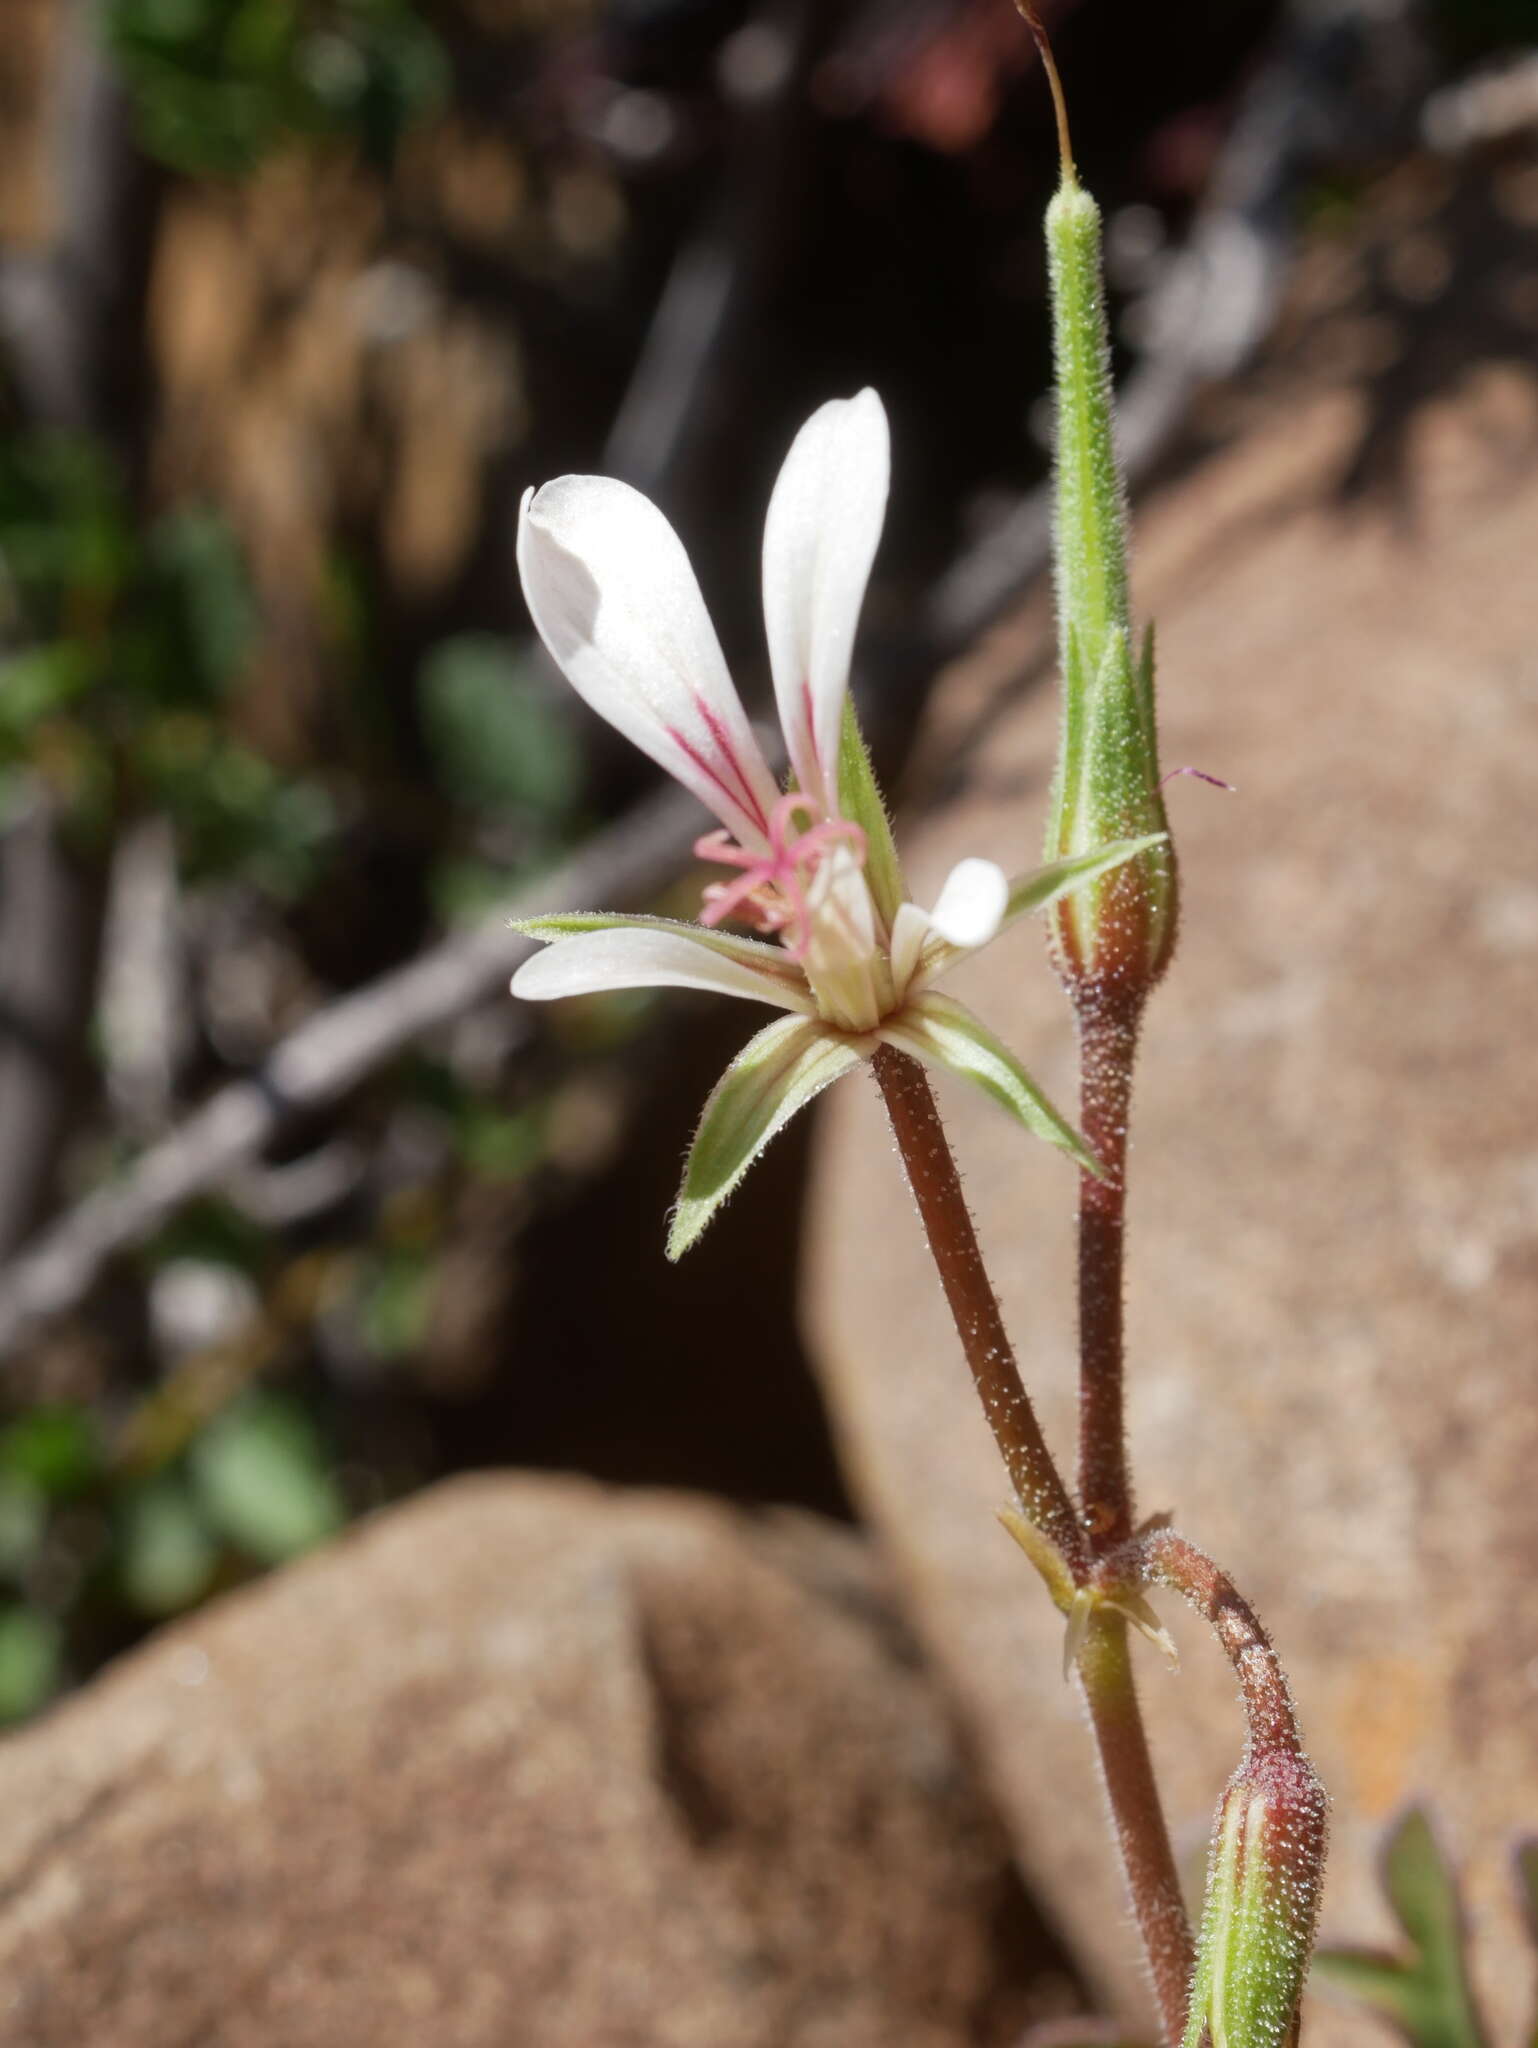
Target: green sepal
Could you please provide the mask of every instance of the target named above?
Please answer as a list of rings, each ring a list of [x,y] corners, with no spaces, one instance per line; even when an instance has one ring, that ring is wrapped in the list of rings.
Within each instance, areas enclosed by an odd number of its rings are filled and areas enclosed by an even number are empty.
[[[1083,967],[1094,968],[1127,946],[1133,932],[1147,972],[1155,975],[1167,959],[1176,917],[1176,874],[1159,777],[1152,704],[1152,639],[1146,641],[1142,663],[1134,663],[1127,631],[1120,624],[1110,629],[1095,679],[1077,713],[1078,745],[1066,754],[1050,842],[1061,858],[1070,858],[1131,836],[1154,842],[1140,859],[1134,876],[1112,873],[1094,881],[1058,914],[1070,955]],[[1128,905],[1137,903],[1135,927],[1128,919]]]
[[[1115,840],[1092,852],[1054,861],[1012,881],[1002,929],[1024,915],[1044,907],[1167,840],[1168,834],[1158,831],[1140,837]]]
[[[878,911],[889,930],[900,905],[907,897],[906,887],[887,812],[860,728],[852,700],[846,698],[841,736],[839,764],[839,803],[843,817],[861,828],[866,840],[865,876]]]
[[[1092,852],[1053,862],[1015,878],[1010,884],[1006,908],[999,927],[1000,933],[1026,914],[1045,908],[1160,844],[1165,835],[1153,834],[1141,838],[1117,840]],[[936,980],[972,949],[951,945],[932,932],[924,940],[921,955],[921,974],[925,982]]]
[[[1300,1750],[1250,1748],[1220,1800],[1210,1849],[1205,1900],[1183,2048],[1291,2048],[1312,1946],[1324,1869],[1328,1803],[1316,1773]]]
[[[885,1041],[980,1088],[1028,1130],[1069,1155],[1082,1169],[1102,1179],[1105,1172],[1079,1135],[1042,1092],[1015,1056],[961,1002],[934,991],[926,991],[880,1028],[879,1036]]]
[[[1091,196],[1077,184],[1063,185],[1048,206],[1045,224],[1053,316],[1053,345],[1056,383],[1056,580],[1065,678],[1069,671],[1068,629],[1076,634],[1084,667],[1092,675],[1098,670],[1110,631],[1129,625],[1127,509],[1114,440],[1112,378],[1102,275],[1100,210]]]
[[[1084,706],[1084,727],[1076,778],[1064,791],[1067,830],[1061,850],[1064,856],[1094,848],[1116,838],[1167,833],[1167,822],[1159,785],[1157,743],[1152,729],[1147,669],[1134,663],[1127,629],[1119,625],[1108,633],[1102,658]]]
[[[753,1037],[727,1069],[707,1101],[691,1148],[668,1236],[667,1257],[675,1262],[693,1244],[766,1146],[786,1123],[828,1085],[861,1063],[861,1056],[847,1039],[814,1020],[792,1017],[775,1021]]]
[[[1154,641],[1150,630],[1138,655],[1132,650],[1127,504],[1114,438],[1114,400],[1102,279],[1101,220],[1095,201],[1075,182],[1067,181],[1054,197],[1046,213],[1057,403],[1055,567],[1063,698],[1061,743],[1047,836],[1047,855],[1059,859],[1085,854],[1111,841],[1168,831],[1160,789],[1154,701]],[[1073,981],[1110,975],[1129,988],[1150,989],[1167,963],[1176,931],[1176,882],[1173,850],[1168,845],[1141,858],[1135,869],[1099,880],[1054,916],[1054,932],[1060,969]]]

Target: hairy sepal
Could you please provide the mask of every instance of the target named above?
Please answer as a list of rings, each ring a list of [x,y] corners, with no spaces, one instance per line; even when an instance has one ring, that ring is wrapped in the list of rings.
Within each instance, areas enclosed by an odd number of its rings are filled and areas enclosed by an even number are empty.
[[[861,1063],[861,1054],[848,1039],[812,1020],[792,1017],[774,1022],[754,1036],[728,1068],[707,1101],[689,1155],[668,1238],[667,1255],[674,1262],[693,1245],[769,1142],[799,1110],[837,1079]]]
[[[884,1024],[879,1034],[884,1041],[981,1089],[1031,1133],[1066,1153],[1082,1169],[1102,1179],[1103,1169],[1073,1127],[1052,1104],[1012,1052],[993,1036],[972,1012],[951,997],[928,990],[909,1003],[901,1015]]]
[[[885,804],[877,782],[852,701],[845,701],[839,760],[839,803],[843,817],[860,828],[866,841],[865,875],[874,902],[889,932],[907,891]]]

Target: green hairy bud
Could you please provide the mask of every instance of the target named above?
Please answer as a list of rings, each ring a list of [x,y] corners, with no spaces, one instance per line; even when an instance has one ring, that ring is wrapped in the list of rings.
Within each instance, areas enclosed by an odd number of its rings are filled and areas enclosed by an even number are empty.
[[[1062,738],[1046,845],[1052,859],[1082,854],[1109,840],[1165,833],[1168,827],[1160,791],[1154,699],[1154,648],[1151,630],[1137,647],[1130,612],[1126,497],[1114,441],[1113,399],[1102,274],[1101,214],[1094,200],[1079,184],[1069,149],[1066,118],[1055,72],[1050,73],[1058,105],[1063,180],[1046,213],[1056,387],[1056,466],[1055,574],[1063,696]],[[1153,987],[1173,951],[1177,914],[1176,862],[1168,840],[1054,911],[1053,936],[1061,973],[1074,993],[1098,987],[1140,996]]]
[[[1327,1838],[1327,1798],[1317,1777],[1301,1750],[1283,1749],[1247,1756],[1219,1802],[1210,1854],[1205,1907],[1183,2048],[1285,2048],[1292,2041],[1316,1925]]]

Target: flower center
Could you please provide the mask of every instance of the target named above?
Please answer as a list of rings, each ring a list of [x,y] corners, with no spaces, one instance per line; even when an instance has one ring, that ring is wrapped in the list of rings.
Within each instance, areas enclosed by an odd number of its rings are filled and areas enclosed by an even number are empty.
[[[744,849],[723,828],[699,838],[693,850],[698,857],[742,870],[735,879],[707,886],[700,921],[711,929],[734,915],[761,931],[779,933],[792,959],[803,960],[811,942],[812,917],[806,892],[825,853],[837,843],[848,844],[862,867],[866,857],[866,836],[859,826],[841,819],[816,821],[815,807],[805,795],[794,791],[778,799],[768,819],[768,852],[762,854]],[[799,829],[798,818],[815,820]]]

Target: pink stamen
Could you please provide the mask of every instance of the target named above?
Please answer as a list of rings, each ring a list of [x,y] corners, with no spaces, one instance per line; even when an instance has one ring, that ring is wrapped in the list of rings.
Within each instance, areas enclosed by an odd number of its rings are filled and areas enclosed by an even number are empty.
[[[1192,766],[1181,766],[1170,771],[1162,778],[1158,786],[1161,790],[1170,781],[1178,777],[1188,776],[1231,793],[1237,793],[1236,786],[1214,775]]]
[[[827,849],[835,843],[849,843],[862,866],[868,849],[863,829],[843,819],[821,820],[798,832],[794,822],[799,815],[816,816],[812,801],[799,791],[780,797],[765,824],[770,852],[764,857],[736,845],[725,831],[711,832],[695,843],[696,856],[743,870],[733,882],[709,885],[704,894],[701,922],[711,929],[738,911],[749,909],[760,930],[785,932],[787,950],[793,959],[802,960],[810,945],[812,922],[805,889]]]

